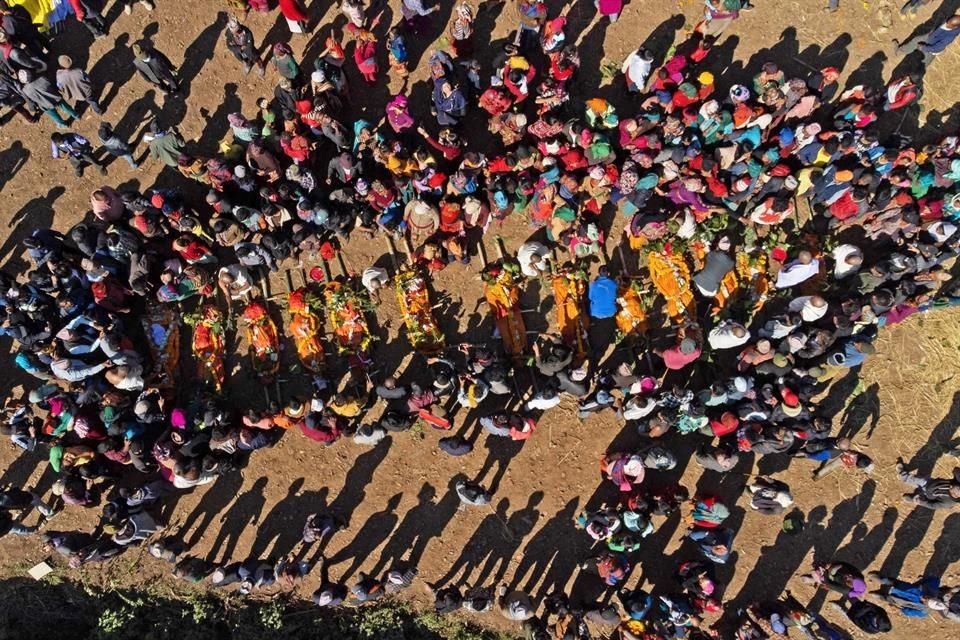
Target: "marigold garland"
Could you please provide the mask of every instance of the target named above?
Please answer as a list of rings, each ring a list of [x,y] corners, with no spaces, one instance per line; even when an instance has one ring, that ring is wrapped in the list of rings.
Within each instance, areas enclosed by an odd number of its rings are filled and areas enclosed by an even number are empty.
[[[574,349],[579,359],[586,355],[586,342],[585,338],[589,321],[584,309],[584,304],[587,288],[587,274],[581,270],[573,269],[565,269],[554,275],[552,279],[552,285],[557,311],[558,326],[563,340]]]
[[[349,286],[336,281],[331,281],[324,286],[324,297],[326,301],[327,314],[333,326],[338,353],[345,355],[353,355],[367,351],[375,338],[370,331],[364,313],[372,309],[372,305],[368,299]]]
[[[518,270],[509,267],[517,265],[506,263],[490,265],[481,275],[485,285],[485,297],[501,336],[505,353],[513,357],[520,357],[526,352],[528,345],[524,319],[519,307],[520,283],[523,279]]]
[[[661,251],[652,251],[647,254],[647,259],[651,280],[656,288],[666,299],[666,305],[667,313],[674,322],[682,322],[687,316],[691,315],[694,301],[694,296],[690,286],[690,270],[681,253],[673,251],[669,244]]]
[[[414,349],[425,355],[435,355],[442,351],[444,346],[444,338],[434,317],[426,279],[415,270],[408,268],[399,272],[394,279],[398,302],[407,331],[407,337]]]

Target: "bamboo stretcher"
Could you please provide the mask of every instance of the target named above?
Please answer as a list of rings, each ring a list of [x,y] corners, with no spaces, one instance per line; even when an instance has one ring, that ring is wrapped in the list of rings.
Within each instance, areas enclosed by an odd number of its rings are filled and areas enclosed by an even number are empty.
[[[204,304],[200,310],[200,317],[194,325],[191,343],[191,352],[196,361],[198,378],[218,394],[222,389],[225,378],[225,368],[224,364],[225,350],[224,316],[218,308],[211,304]]]
[[[400,265],[391,236],[387,236],[388,247],[398,272],[394,275],[394,286],[401,314],[406,328],[407,338],[414,350],[427,357],[439,356],[443,351],[445,346],[445,340],[434,315],[427,278],[412,264],[413,251],[409,243],[409,239],[405,238],[407,254],[410,258],[408,263]]]

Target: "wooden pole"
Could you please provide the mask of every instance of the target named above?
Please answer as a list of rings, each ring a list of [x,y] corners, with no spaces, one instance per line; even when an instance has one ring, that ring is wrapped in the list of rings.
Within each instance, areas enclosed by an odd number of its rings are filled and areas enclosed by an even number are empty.
[[[390,256],[396,271],[399,271],[399,261],[394,241],[392,236],[388,234],[384,235],[384,236]]]
[[[480,260],[482,268],[486,268],[488,264],[488,261],[484,244],[481,238],[477,245],[478,256]]]
[[[404,248],[407,254],[406,263],[412,266],[414,259],[414,253],[411,241],[409,236],[404,235],[403,240]]]

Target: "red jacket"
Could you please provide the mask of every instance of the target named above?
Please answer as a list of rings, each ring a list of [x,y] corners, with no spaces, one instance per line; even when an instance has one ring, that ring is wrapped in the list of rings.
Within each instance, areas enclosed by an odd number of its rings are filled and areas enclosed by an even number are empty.
[[[286,19],[297,22],[307,22],[309,19],[303,8],[297,0],[279,0],[278,4],[281,12]],[[72,5],[76,0],[71,0]]]

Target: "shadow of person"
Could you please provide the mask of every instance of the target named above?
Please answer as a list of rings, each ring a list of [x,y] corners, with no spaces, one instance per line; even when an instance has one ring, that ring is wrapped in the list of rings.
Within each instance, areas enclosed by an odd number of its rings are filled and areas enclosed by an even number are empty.
[[[931,525],[934,517],[934,511],[917,505],[901,522],[894,536],[894,543],[879,570],[883,576],[898,576],[908,555],[919,547]],[[954,395],[949,412],[931,432],[927,442],[919,449],[905,466],[905,470],[915,473],[919,476],[927,476],[931,474],[939,457],[950,447],[960,423],[960,391]]]
[[[216,20],[206,27],[184,51],[183,60],[176,73],[179,89],[176,93],[165,97],[161,115],[162,121],[166,123],[178,123],[182,121],[187,112],[187,102],[191,94],[193,83],[207,61],[212,58],[221,33],[226,25],[227,17],[225,12],[218,12]]]
[[[238,86],[234,83],[225,83],[224,88],[224,94],[215,111],[211,113],[202,108],[200,112],[205,121],[205,124],[201,135],[197,141],[197,145],[202,148],[216,147],[225,136],[230,128],[226,117],[231,113],[242,111],[242,102],[237,92]],[[165,123],[173,121],[161,120]]]
[[[451,0],[444,2],[424,2],[425,7],[433,5],[440,8],[428,16],[419,18],[418,24],[422,25],[417,31],[412,32],[409,24],[405,21],[400,24],[407,38],[408,58],[408,68],[412,70],[416,69],[427,50],[434,46],[434,41],[438,39],[445,31],[456,2]]]
[[[370,450],[357,457],[345,476],[343,487],[330,504],[328,510],[343,521],[348,524],[354,511],[363,501],[366,495],[366,488],[369,484],[377,467],[385,458],[390,447],[391,438],[387,437]]]
[[[762,598],[774,599],[781,593],[825,529],[822,524],[827,514],[825,505],[818,505],[807,514],[804,529],[796,534],[781,530],[772,544],[759,548],[757,561],[736,596],[731,601],[731,607],[743,606]]]
[[[306,478],[299,478],[288,486],[287,495],[275,505],[260,523],[255,541],[251,546],[250,553],[251,557],[283,557],[290,553],[301,539],[304,523],[309,515],[316,512],[325,504],[328,490],[324,487],[317,491],[302,491]]]
[[[242,533],[248,526],[255,527],[258,523],[266,503],[266,498],[264,492],[268,481],[268,477],[260,477],[247,492],[239,494],[230,506],[228,511],[220,518],[217,536],[206,557],[207,562],[214,562],[222,546],[223,549],[220,562],[225,563],[231,560]]]
[[[496,493],[510,463],[523,447],[525,440],[513,440],[509,438],[487,435],[484,445],[487,449],[487,456],[481,468],[474,478],[474,482],[484,484],[492,493]],[[491,478],[487,480],[487,475],[495,468],[496,470]],[[464,426],[468,423],[465,419]]]
[[[471,573],[493,552],[497,539],[505,534],[503,529],[510,503],[508,499],[503,498],[497,504],[495,509],[482,520],[472,535],[463,545],[461,553],[444,574],[433,583],[436,587],[445,586],[458,576],[457,585],[461,586],[467,583]]]
[[[16,140],[11,143],[10,147],[0,152],[0,192],[2,192],[7,183],[15,177],[24,166],[31,155],[29,150],[24,147],[21,141]]]
[[[159,32],[159,23],[155,21],[148,24],[144,29],[142,33],[142,39],[147,42],[150,46],[154,46],[153,41],[155,37]]]
[[[956,544],[960,536],[960,513],[953,513],[946,518],[941,531],[934,543],[932,553],[922,574],[941,576],[954,563],[960,560],[960,545]]]
[[[543,500],[544,494],[540,491],[536,491],[528,497],[528,502],[524,508],[513,512],[506,521],[505,530],[502,535],[495,539],[495,543],[483,566],[477,575],[472,580],[472,584],[479,585],[484,585],[489,583],[498,584],[504,580],[510,566],[510,562],[525,539],[534,529],[540,517],[540,512],[537,508]]]
[[[861,522],[876,493],[876,483],[872,480],[868,480],[863,485],[860,492],[840,502],[833,508],[830,519],[823,531],[818,537],[814,546],[814,564],[826,564],[834,558],[840,545],[856,525]],[[824,602],[826,594],[823,590],[818,590],[806,608],[813,612],[819,612]]]
[[[852,42],[852,36],[846,32],[839,35],[836,39],[821,50],[818,56],[814,59],[807,59],[802,52],[800,58],[811,65],[818,70],[828,66],[835,67],[842,72],[850,56],[849,51],[849,47]]]
[[[798,63],[799,49],[799,42],[797,38],[797,30],[790,25],[780,34],[780,38],[773,46],[759,50],[749,59],[744,68],[754,74],[758,73],[764,63],[773,62],[788,76],[804,76],[808,68]],[[745,83],[749,86],[753,83]]]
[[[459,498],[453,489],[449,488],[440,500],[436,501],[436,489],[428,483],[424,483],[418,494],[418,504],[408,511],[390,539],[380,553],[377,564],[371,571],[371,575],[378,575],[383,570],[388,570],[402,562],[405,566],[416,567],[422,558],[430,541],[440,537],[459,507]]]
[[[879,421],[880,415],[880,402],[878,397],[879,385],[875,382],[866,391],[854,398],[843,413],[837,437],[855,438],[864,427],[868,425],[865,437],[870,440]]]
[[[51,188],[46,195],[34,198],[29,201],[14,214],[8,224],[9,231],[0,250],[0,268],[18,272],[25,270],[28,265],[19,255],[11,255],[20,244],[36,229],[47,229],[52,226],[55,213],[52,205],[66,192],[64,186],[58,185]]]
[[[130,48],[130,34],[122,33],[114,40],[114,48],[100,57],[96,64],[89,71],[89,75],[95,87],[104,87],[109,81],[110,85],[109,90],[103,94],[99,101],[104,110],[108,109],[112,102],[117,96],[121,87],[125,85],[135,74],[136,70],[133,64],[134,57]]]
[[[132,102],[114,127],[114,131],[123,139],[131,141],[131,147],[140,138],[143,126],[159,114],[160,110],[156,103],[156,91],[152,89],[146,92],[144,96]]]
[[[204,535],[216,516],[228,506],[236,497],[243,483],[242,473],[235,472],[222,475],[206,490],[203,496],[180,526],[181,535],[184,539],[186,547],[193,547],[203,539]],[[193,528],[196,523],[196,527],[188,539],[184,536]]]
[[[937,140],[942,136],[942,132],[954,130],[960,128],[960,111],[955,104],[954,107],[942,111],[938,110],[932,110],[928,112],[924,123],[917,133],[917,136],[923,140]]]
[[[376,551],[384,541],[388,539],[396,526],[399,519],[396,511],[402,497],[402,492],[392,496],[388,501],[384,509],[371,515],[353,537],[351,543],[341,549],[327,561],[330,566],[340,564],[351,558],[351,564],[340,576],[340,581],[347,582]]]
[[[509,590],[518,589],[533,595],[535,587],[539,584],[538,599],[555,590],[561,590],[576,567],[576,560],[583,554],[583,537],[573,524],[580,498],[576,497],[568,501],[564,507],[550,518],[531,538],[521,551],[519,562],[511,577]],[[520,586],[525,577],[527,582]]]
[[[45,458],[41,457],[36,451],[30,452],[24,450],[3,469],[2,475],[0,475],[0,486],[7,486],[22,487],[30,478],[39,465]]]
[[[834,559],[847,562],[855,567],[866,568],[876,557],[876,551],[883,547],[892,534],[898,515],[898,510],[893,506],[885,508],[881,521],[872,528],[868,528],[863,522],[858,523],[852,533],[848,542],[834,553]]]
[[[887,59],[887,55],[881,51],[877,51],[872,55],[861,63],[859,67],[850,73],[845,84],[845,89],[849,89],[857,85],[861,85],[878,88],[884,86],[885,82],[883,78],[883,68],[884,64]]]

